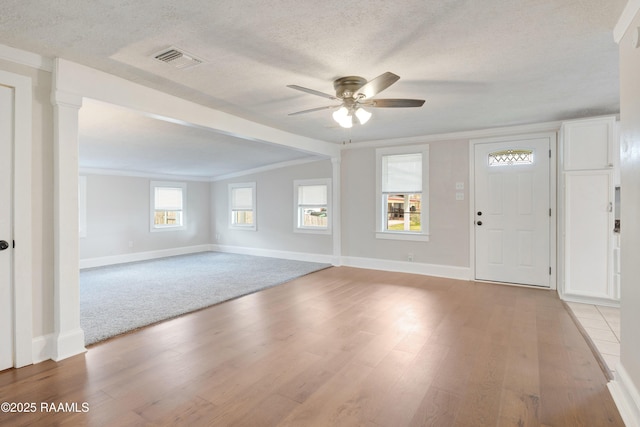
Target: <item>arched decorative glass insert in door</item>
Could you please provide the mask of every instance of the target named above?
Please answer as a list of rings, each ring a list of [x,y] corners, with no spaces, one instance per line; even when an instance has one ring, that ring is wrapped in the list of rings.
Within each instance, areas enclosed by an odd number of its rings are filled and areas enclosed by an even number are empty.
[[[489,166],[525,165],[533,163],[533,150],[521,149],[508,149],[489,153],[488,158]]]

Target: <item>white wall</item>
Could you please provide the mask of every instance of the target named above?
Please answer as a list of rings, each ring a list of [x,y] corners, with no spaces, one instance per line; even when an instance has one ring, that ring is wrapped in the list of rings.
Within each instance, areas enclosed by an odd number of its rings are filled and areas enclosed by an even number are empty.
[[[53,296],[53,224],[51,220],[51,213],[53,209],[53,165],[52,160],[53,154],[53,109],[50,101],[52,80],[51,73],[11,62],[0,60],[0,69],[13,73],[26,76],[32,79],[33,86],[32,115],[32,154],[33,168],[31,172],[32,182],[32,245],[36,249],[32,254],[32,273],[33,285],[32,290],[33,336],[39,336],[53,332],[53,308],[51,303]]]
[[[330,159],[315,162],[287,167],[212,183],[212,242],[219,245],[243,248],[249,248],[326,255],[332,254],[332,235],[323,235],[294,232],[293,205],[293,181],[299,179],[332,178],[332,165]],[[256,182],[257,231],[229,229],[228,183]]]
[[[94,175],[87,175],[87,236],[80,239],[80,260],[143,252],[148,252],[185,247],[210,244],[210,184],[206,182],[187,182],[186,230],[150,232],[150,179],[137,177]]]
[[[468,140],[429,142],[429,226],[430,236],[428,242],[401,241],[376,239],[375,235],[376,183],[376,161],[375,148],[356,148],[344,150],[341,164],[342,178],[342,254],[347,257],[371,258],[398,261],[407,261],[408,252],[414,255],[414,263],[434,264],[448,266],[469,267],[469,177]],[[465,200],[460,201],[455,200],[455,185],[458,181],[464,183]]]
[[[640,323],[640,264],[637,259],[640,252],[640,82],[640,48],[636,48],[632,40],[632,34],[640,25],[639,2],[635,1],[635,15],[619,44],[620,49],[621,127],[621,365],[618,370],[616,380],[626,392],[626,401],[634,414],[636,423],[640,423],[640,335],[637,330]],[[627,425],[632,425],[626,418]]]

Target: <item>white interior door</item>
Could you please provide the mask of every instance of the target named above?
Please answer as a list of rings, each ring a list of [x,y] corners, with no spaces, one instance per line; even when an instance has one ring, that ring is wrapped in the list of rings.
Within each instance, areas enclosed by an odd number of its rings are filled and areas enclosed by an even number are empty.
[[[13,308],[12,281],[12,250],[11,246],[12,238],[12,159],[14,111],[14,88],[3,86],[0,82],[0,370],[6,369],[14,365]]]
[[[538,138],[475,144],[475,192],[474,211],[475,247],[475,279],[482,280],[550,287],[550,157],[550,138]]]

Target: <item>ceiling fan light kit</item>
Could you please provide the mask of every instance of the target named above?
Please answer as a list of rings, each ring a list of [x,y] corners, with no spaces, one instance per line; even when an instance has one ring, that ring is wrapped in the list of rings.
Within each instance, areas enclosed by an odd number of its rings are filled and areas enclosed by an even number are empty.
[[[361,107],[356,106],[350,109],[344,106],[342,106],[332,114],[333,118],[341,127],[346,128],[351,128],[354,123],[358,123],[362,125],[366,123],[370,118],[372,114]]]
[[[390,108],[419,107],[423,105],[425,101],[416,99],[384,99],[372,100],[371,98],[398,81],[400,77],[390,72],[386,72],[370,81],[358,76],[347,76],[336,79],[333,83],[336,92],[335,96],[307,88],[295,85],[288,85],[287,87],[341,102],[339,105],[319,107],[288,114],[295,115],[328,109],[339,108],[332,115],[334,120],[343,128],[350,128],[356,123],[363,125],[371,118],[372,113],[364,109],[363,105],[374,108]]]
[[[372,114],[364,109],[364,108],[361,107],[356,110],[355,114],[362,125],[364,124],[371,118]]]
[[[351,114],[350,116],[349,110],[344,106],[342,106],[332,114],[334,120],[342,127],[347,128],[351,128],[353,124],[353,119]]]

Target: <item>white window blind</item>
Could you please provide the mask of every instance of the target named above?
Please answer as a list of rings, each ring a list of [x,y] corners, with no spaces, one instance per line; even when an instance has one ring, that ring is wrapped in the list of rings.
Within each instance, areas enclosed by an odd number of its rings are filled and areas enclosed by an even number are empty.
[[[408,154],[386,155],[382,156],[382,193],[410,193],[418,193],[422,191],[422,153],[412,153]]]
[[[150,181],[150,231],[154,232],[159,231],[168,231],[185,230],[187,186],[186,183],[161,181]]]
[[[298,187],[298,205],[313,205],[318,206],[327,204],[327,185],[302,185]]]
[[[253,209],[253,189],[250,187],[240,187],[238,188],[232,188],[231,203],[231,210],[249,210]]]
[[[182,188],[164,187],[155,187],[155,210],[166,211],[179,211],[183,209],[183,192]]]

